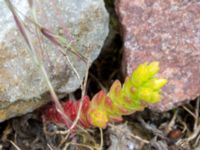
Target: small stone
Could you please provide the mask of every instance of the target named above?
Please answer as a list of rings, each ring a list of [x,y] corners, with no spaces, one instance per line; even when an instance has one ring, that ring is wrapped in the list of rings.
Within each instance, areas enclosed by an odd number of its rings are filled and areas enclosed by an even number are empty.
[[[116,9],[121,23],[124,41],[123,71],[125,75],[130,75],[133,69],[139,64],[146,62],[159,61],[161,69],[158,76],[167,79],[168,81],[167,85],[163,89],[163,96],[161,102],[151,107],[152,110],[166,111],[194,99],[200,95],[200,22],[200,3],[195,0],[188,1],[176,0],[124,0],[116,0]]]
[[[108,150],[134,150],[139,149],[140,145],[140,141],[138,141],[134,139],[129,136],[132,132],[128,125],[124,124],[120,124],[122,125],[114,126],[117,128],[108,128],[109,137],[111,142],[110,146],[109,146]]]

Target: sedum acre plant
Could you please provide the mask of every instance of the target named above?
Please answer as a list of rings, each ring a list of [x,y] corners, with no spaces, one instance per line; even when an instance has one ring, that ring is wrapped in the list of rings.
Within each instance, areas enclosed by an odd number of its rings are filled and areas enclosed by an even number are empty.
[[[152,62],[150,63],[145,63],[138,66],[131,76],[127,77],[123,85],[117,80],[113,83],[108,93],[106,93],[103,91],[98,92],[90,101],[86,95],[83,99],[83,105],[79,121],[80,124],[86,128],[92,126],[96,127],[105,128],[108,122],[113,122],[122,121],[122,116],[131,114],[136,111],[140,111],[144,109],[147,105],[156,103],[160,101],[161,97],[161,88],[166,84],[167,80],[158,78],[155,76],[159,69],[159,62]],[[73,121],[76,117],[79,105],[79,102],[70,100],[62,104],[65,112],[68,117]],[[64,123],[62,118],[53,106],[49,106],[46,110],[43,116],[45,120],[52,120],[58,123]]]

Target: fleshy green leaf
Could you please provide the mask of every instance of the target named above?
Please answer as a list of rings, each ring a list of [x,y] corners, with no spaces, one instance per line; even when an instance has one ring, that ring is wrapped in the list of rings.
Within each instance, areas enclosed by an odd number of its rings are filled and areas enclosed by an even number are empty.
[[[122,87],[120,81],[116,80],[112,85],[107,95],[104,93],[100,92],[96,95],[94,97],[92,100],[91,105],[92,110],[89,110],[88,117],[92,125],[100,127],[105,127],[108,121],[115,120],[114,118],[121,118],[122,115],[127,115],[139,110],[143,110],[148,104],[152,104],[160,101],[161,97],[160,92],[162,87],[167,83],[167,79],[162,79],[155,77],[156,74],[159,70],[159,64],[160,63],[156,62],[149,63],[151,64],[146,63],[139,65],[129,78],[127,77]],[[107,102],[104,101],[108,98]]]

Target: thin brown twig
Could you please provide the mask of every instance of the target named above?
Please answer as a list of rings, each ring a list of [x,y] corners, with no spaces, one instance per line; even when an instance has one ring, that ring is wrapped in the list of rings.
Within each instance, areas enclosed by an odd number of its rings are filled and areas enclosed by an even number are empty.
[[[99,128],[100,132],[100,149],[103,150],[104,141],[103,136],[103,129],[101,128]]]
[[[85,94],[84,88],[85,89],[86,89],[83,84],[83,86],[82,87],[81,79],[78,72],[77,71],[73,64],[70,60],[68,56],[66,55],[64,55],[66,58],[73,71],[76,75],[80,84],[81,84],[82,90],[82,94],[83,92],[82,99],[83,97]],[[75,120],[71,126],[68,130],[71,131],[71,129],[73,129],[77,123],[79,119],[80,114],[82,106],[82,102],[80,102],[79,109],[78,110],[78,114]],[[87,63],[86,76],[88,76],[87,73],[89,69],[89,66],[90,62],[88,61]],[[34,15],[35,14],[33,11],[33,15],[35,21],[37,24],[37,19],[36,15]],[[86,85],[87,82],[87,78],[85,83]],[[64,52],[63,54],[65,54]]]
[[[80,101],[78,110],[76,118],[73,123],[67,131],[62,132],[62,134],[66,134],[69,133],[73,128],[74,130],[74,128],[77,124],[79,120],[81,113],[83,102],[83,97],[84,97],[86,92],[86,88],[88,76],[89,70],[88,72],[90,63],[89,58],[88,60],[86,70],[85,80],[84,81],[83,85],[81,84],[82,93],[81,100]]]
[[[51,144],[47,144],[47,145],[50,150],[54,150],[53,149],[50,145]]]
[[[194,145],[193,145],[194,147],[197,146],[198,143],[200,138],[199,133],[200,135],[200,131],[199,116],[199,110],[200,98],[198,98],[196,103],[195,112],[196,113],[194,113],[187,108],[188,107],[183,106],[183,107],[188,113],[194,117],[195,121],[192,134],[188,137],[184,139],[181,139],[175,143],[178,145],[186,144],[188,145],[190,141],[194,140],[196,138]]]
[[[46,57],[47,55],[47,60],[51,65],[52,67],[53,65],[51,61],[50,62],[49,56],[46,50],[45,52],[47,53],[44,53],[44,44],[43,46],[42,40],[44,40],[41,35],[41,34],[38,29],[38,28],[34,23],[35,28],[36,36],[38,40],[39,44],[38,43],[39,47],[39,51],[41,56],[40,55],[41,59],[40,57],[41,61],[43,57]],[[35,1],[31,0],[29,0],[30,10],[31,8],[31,15],[33,16],[29,16],[33,18],[34,19],[30,19],[32,20],[37,24],[39,24],[39,22],[36,15],[35,5]],[[46,54],[45,56],[43,55]],[[31,32],[30,30],[29,32]]]
[[[178,112],[178,110],[176,110],[172,118],[167,127],[167,132],[171,131],[173,126],[174,126],[177,116]]]
[[[91,146],[83,144],[71,142],[67,143],[66,142],[65,148],[64,146],[63,150],[67,150],[67,149],[70,144],[73,145],[80,146],[86,148],[88,148],[90,150],[94,150]]]
[[[194,117],[195,121],[193,129],[193,132],[187,139],[188,142],[193,140],[194,139],[199,135],[200,131],[199,116],[199,106],[200,100],[198,97],[196,104],[195,112],[195,116]]]
[[[166,139],[166,135],[160,130],[155,127],[150,125],[145,122],[141,116],[138,116],[138,119],[144,128],[145,128],[157,136],[162,138],[165,139]]]
[[[69,136],[69,134],[67,134],[61,141],[58,146],[60,149],[62,146],[67,140]]]
[[[45,123],[43,127],[43,131],[45,134],[46,135],[52,136],[56,134],[57,134],[58,131],[54,131],[50,132],[47,130],[46,123]]]
[[[11,140],[8,141],[17,149],[15,150],[20,150],[22,149],[18,147],[20,146],[18,146]]]
[[[43,65],[43,63],[38,57],[36,53],[36,51],[30,39],[30,37],[26,31],[24,25],[17,14],[13,5],[10,1],[11,0],[5,0],[6,3],[14,18],[17,26],[25,41],[28,47],[28,50],[33,60],[33,61],[38,68],[40,68],[48,86],[50,93],[52,97],[52,99],[55,104],[57,112],[63,117],[66,125],[67,125],[68,127],[71,122],[71,120],[66,116],[57,96],[51,83],[47,73]]]
[[[91,73],[89,73],[89,77],[90,76],[97,82],[99,86],[102,90],[107,91],[107,90],[103,84]]]
[[[200,131],[200,127],[199,125],[187,139],[188,142],[193,140],[194,139],[199,135]]]
[[[151,143],[147,140],[145,139],[143,139],[140,137],[131,133],[128,133],[128,137],[129,136],[143,143],[147,144]],[[111,124],[108,124],[108,127],[109,125],[112,129],[113,128],[117,130],[121,130],[119,131],[124,132],[123,130]]]
[[[195,144],[194,142],[194,147],[197,147],[200,142],[200,134],[196,139]]]
[[[76,44],[74,41],[74,40],[67,44],[64,44],[64,45],[57,41],[57,40],[62,37],[58,35],[51,32],[47,29],[45,28],[37,22],[37,23],[25,15],[19,10],[15,7],[13,5],[13,8],[29,21],[35,25],[41,32],[46,37],[52,42],[58,46],[60,46],[60,47],[70,51],[72,53],[79,57],[85,62],[87,62],[87,57],[83,56],[80,52],[76,51],[72,46],[73,43]],[[60,51],[63,55],[67,55],[64,51],[60,50]]]
[[[186,146],[187,148],[189,144],[187,140],[188,139],[179,139],[176,143],[177,146],[181,148],[186,149]]]
[[[186,110],[189,114],[195,118],[196,118],[195,114],[185,106],[182,106],[184,110]]]
[[[68,135],[73,128],[74,130],[74,128],[77,124],[79,120],[81,113],[83,102],[83,97],[85,96],[86,90],[87,81],[88,77],[89,71],[90,62],[88,58],[87,67],[86,65],[86,70],[85,79],[83,84],[81,84],[81,88],[82,92],[81,95],[81,99],[80,101],[78,110],[77,115],[74,121],[73,120],[73,124],[65,131],[57,131],[57,134],[67,134],[66,137],[68,137]],[[66,55],[66,57],[68,61],[71,65],[72,68],[77,75],[77,76],[80,82],[80,80],[81,80],[79,75],[75,68],[68,57]],[[82,130],[81,126],[78,125],[77,127],[81,128]]]
[[[179,119],[181,124],[183,125],[182,133],[183,133],[189,130],[186,123],[181,119]]]
[[[195,115],[195,121],[194,128],[195,130],[198,126],[199,122],[199,108],[200,104],[199,106],[200,102],[200,98],[198,98],[196,102]]]

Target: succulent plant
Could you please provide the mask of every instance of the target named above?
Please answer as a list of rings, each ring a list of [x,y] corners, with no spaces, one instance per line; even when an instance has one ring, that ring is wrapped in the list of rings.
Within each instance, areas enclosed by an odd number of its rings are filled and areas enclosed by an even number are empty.
[[[161,79],[155,76],[159,70],[159,62],[152,62],[150,63],[145,63],[138,66],[131,76],[127,77],[123,85],[121,84],[119,80],[114,81],[108,93],[102,90],[97,93],[90,101],[86,95],[83,99],[83,106],[79,120],[80,124],[86,127],[94,126],[95,127],[105,128],[108,122],[113,122],[122,121],[122,116],[131,114],[136,111],[140,111],[150,104],[153,104],[159,102],[161,98],[161,88],[167,83],[167,79]],[[67,116],[73,121],[76,117],[79,105],[79,102],[75,101],[68,101],[63,104],[64,110]],[[58,123],[63,123],[62,117],[57,113],[54,107],[49,107],[44,115],[47,119],[51,118]]]

